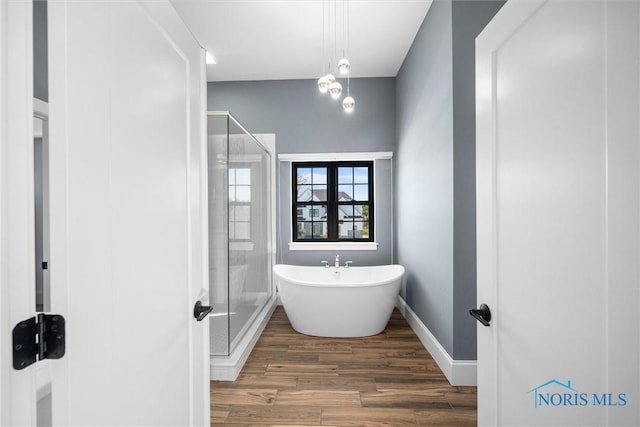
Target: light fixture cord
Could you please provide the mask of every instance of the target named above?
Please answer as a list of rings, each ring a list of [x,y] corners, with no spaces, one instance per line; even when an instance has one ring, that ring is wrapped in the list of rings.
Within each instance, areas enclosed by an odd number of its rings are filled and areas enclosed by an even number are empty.
[[[337,0],[334,0],[334,59],[336,62],[335,66],[337,66]],[[337,76],[337,69],[335,73]]]
[[[349,46],[350,40],[350,5],[349,0],[345,0],[347,1],[347,32],[346,41],[347,39],[346,46],[346,55],[350,55],[350,44]]]
[[[346,53],[348,56],[349,52],[349,33],[350,35],[349,21],[350,13],[349,15],[350,7],[349,0],[345,0],[347,1],[347,26],[346,47]],[[350,66],[349,69],[347,73],[347,97],[350,97]]]
[[[325,43],[325,0],[322,0],[321,7],[322,5],[322,54],[321,58],[323,66],[323,75],[327,74],[326,73],[326,64],[324,61],[326,60]]]
[[[342,55],[344,59],[346,56],[345,48],[346,42],[346,38],[345,13],[345,7],[346,1],[342,0],[342,40],[343,48]]]
[[[327,49],[326,58],[328,65],[328,73],[332,73],[331,62],[332,61],[331,56],[330,48],[331,36],[331,0],[326,0],[327,16]]]

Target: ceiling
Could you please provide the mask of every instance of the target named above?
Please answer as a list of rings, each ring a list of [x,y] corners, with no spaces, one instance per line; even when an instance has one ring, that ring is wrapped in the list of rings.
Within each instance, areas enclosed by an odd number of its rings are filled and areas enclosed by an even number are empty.
[[[272,80],[317,78],[328,72],[328,64],[331,59],[332,69],[345,48],[351,64],[351,77],[392,77],[396,75],[433,0],[173,0],[174,7],[202,46],[215,56],[217,64],[207,66],[208,81]]]

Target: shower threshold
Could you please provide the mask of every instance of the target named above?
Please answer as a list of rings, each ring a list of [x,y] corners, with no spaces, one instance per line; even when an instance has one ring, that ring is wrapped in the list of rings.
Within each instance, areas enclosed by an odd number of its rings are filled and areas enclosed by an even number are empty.
[[[255,312],[253,316],[239,332],[236,339],[230,343],[230,348],[233,349],[229,355],[216,355],[213,351],[210,360],[210,379],[221,381],[234,381],[238,376],[257,341],[272,315],[277,305],[277,296],[272,296],[264,305],[261,310]]]

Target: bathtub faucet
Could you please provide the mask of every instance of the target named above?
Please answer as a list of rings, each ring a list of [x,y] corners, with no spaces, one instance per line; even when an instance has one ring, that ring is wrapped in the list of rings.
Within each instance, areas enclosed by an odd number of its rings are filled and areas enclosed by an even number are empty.
[[[335,261],[334,266],[335,268],[339,268],[340,267],[339,260],[339,255],[338,253],[335,257]]]
[[[327,261],[321,261],[321,263],[325,268],[329,268],[330,266],[329,267],[329,262]]]
[[[349,268],[350,264],[354,263],[352,262],[354,261],[346,261],[344,265],[344,268],[347,269]]]

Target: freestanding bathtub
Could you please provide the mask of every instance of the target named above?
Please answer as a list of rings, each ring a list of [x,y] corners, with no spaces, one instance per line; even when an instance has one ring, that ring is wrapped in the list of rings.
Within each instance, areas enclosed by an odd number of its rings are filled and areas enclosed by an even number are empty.
[[[293,328],[302,334],[324,337],[358,337],[374,335],[384,331],[394,307],[405,269],[400,265],[391,265],[364,267],[335,268],[300,266],[278,264],[273,267],[276,284],[282,303]]]

